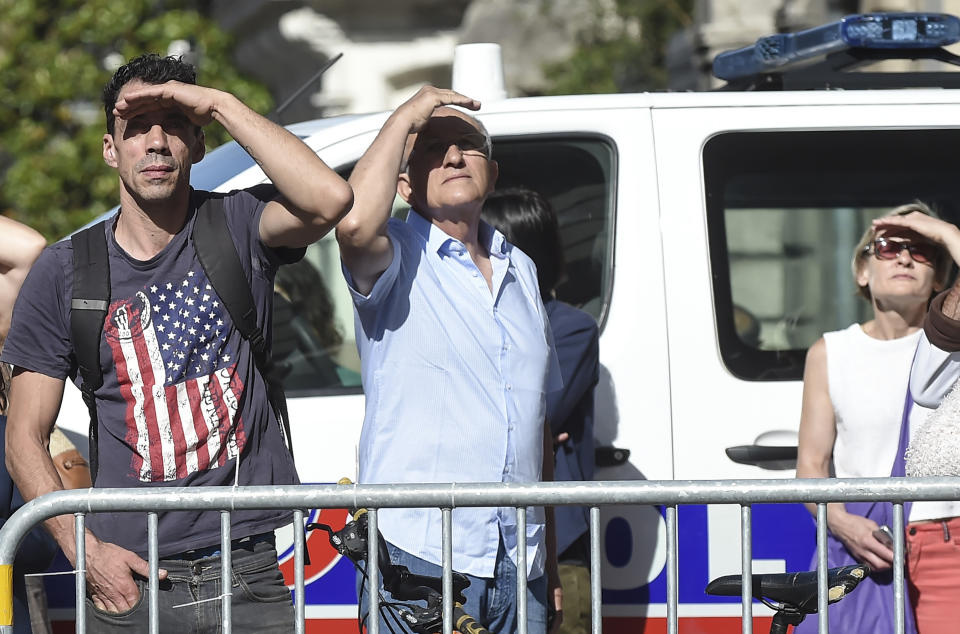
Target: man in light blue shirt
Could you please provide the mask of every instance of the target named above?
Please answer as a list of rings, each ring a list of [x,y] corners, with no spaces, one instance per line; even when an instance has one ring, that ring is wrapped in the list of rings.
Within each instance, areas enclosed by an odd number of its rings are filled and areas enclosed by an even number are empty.
[[[476,110],[480,103],[454,92],[426,86],[393,113],[353,171],[354,207],[336,228],[345,275],[353,294],[366,409],[359,451],[360,483],[435,482],[533,482],[552,478],[552,438],[545,424],[545,394],[562,386],[533,262],[480,219],[483,202],[497,180],[498,170],[485,129],[474,119],[451,105]],[[517,523],[514,508],[459,508],[453,511],[453,568],[471,577],[466,610],[492,632],[511,632],[516,630]],[[394,561],[422,574],[438,574],[442,559],[439,509],[383,509],[378,520]],[[548,534],[542,508],[527,512],[528,622],[531,632],[545,632],[548,578],[550,601],[559,611],[561,594],[556,574],[555,544]],[[406,222],[389,219],[396,193],[413,206]]]

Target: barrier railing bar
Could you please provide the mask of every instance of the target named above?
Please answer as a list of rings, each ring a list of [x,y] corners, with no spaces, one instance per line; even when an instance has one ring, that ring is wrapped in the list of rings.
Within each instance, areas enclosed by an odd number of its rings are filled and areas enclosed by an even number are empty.
[[[148,579],[148,604],[149,630],[150,634],[159,634],[159,565],[158,542],[158,513],[150,512],[147,517],[148,529],[148,562],[149,566]]]
[[[590,579],[591,605],[591,634],[602,634],[602,600],[601,567],[600,526],[600,509],[596,506],[590,506],[590,563],[591,575]]]
[[[516,507],[517,543],[517,628],[518,634],[527,634],[527,615],[528,611],[527,596],[527,569],[526,546],[526,507]]]
[[[668,617],[676,611],[676,505],[707,504],[814,503],[818,505],[818,561],[826,556],[826,503],[835,502],[894,500],[960,500],[960,477],[888,478],[797,480],[615,481],[520,484],[453,483],[410,485],[347,485],[172,488],[160,490],[100,489],[61,491],[42,496],[26,504],[0,528],[0,565],[11,564],[20,542],[34,525],[56,515],[76,513],[78,566],[84,567],[83,513],[108,511],[153,512],[181,510],[276,509],[372,506],[389,507],[431,506],[435,508],[534,505],[601,505],[644,504],[667,505],[667,523],[673,526],[671,551],[675,558],[668,562],[668,591],[673,584],[674,593],[668,596]],[[78,631],[85,630],[85,581],[78,584]],[[825,632],[828,621],[825,611],[821,612],[821,631]],[[10,631],[6,626],[0,626],[0,634]],[[379,578],[375,568],[371,575]]]
[[[818,630],[818,634],[828,634],[829,629],[828,618],[827,573],[828,569],[827,548],[827,503],[817,503],[817,576]]]
[[[903,532],[904,524],[904,511],[902,502],[894,502],[893,509],[894,557],[893,575],[895,622],[895,634],[904,634],[905,626],[904,583],[904,536]]]
[[[453,634],[453,586],[452,575],[453,571],[452,562],[452,509],[448,508],[441,509],[442,517],[442,605],[443,634]]]
[[[85,634],[86,630],[86,579],[85,574],[86,570],[85,549],[85,514],[78,511],[75,515],[75,540],[76,560],[75,567],[77,571],[75,582],[76,619],[75,624],[75,634]],[[11,555],[11,564],[13,559]]]
[[[742,560],[741,564],[742,584],[742,634],[752,634],[752,526],[751,507],[747,505],[741,505],[741,550]]]
[[[304,512],[300,509],[295,509],[293,526],[294,530],[294,547],[295,581],[294,597],[295,609],[295,634],[305,634],[305,594],[304,571],[304,547],[305,543],[304,526]]]
[[[678,562],[677,539],[677,505],[667,505],[666,510],[666,521],[667,593],[667,634],[678,634]]]
[[[363,506],[367,508],[368,520],[368,547],[366,571],[367,575],[369,606],[367,625],[367,634],[379,634],[380,619],[379,598],[380,577],[379,570],[378,535],[379,535],[377,509],[367,505]]]
[[[228,634],[232,634],[232,550],[231,527],[231,513],[225,510],[220,513],[221,523],[221,609],[222,631]]]
[[[357,485],[301,485],[233,487],[186,487],[155,489],[82,489],[58,491],[30,501],[3,525],[3,534],[26,534],[37,521],[80,510],[89,513],[113,511],[232,510],[287,510],[295,508],[350,508],[356,504],[380,508],[504,506],[503,500],[510,500],[507,506],[649,504],[654,505],[808,503],[892,500],[960,500],[960,477],[920,478],[809,479],[798,485],[796,480],[708,480],[556,482],[528,484],[470,483],[451,484]],[[18,542],[0,541],[0,561],[5,560]]]

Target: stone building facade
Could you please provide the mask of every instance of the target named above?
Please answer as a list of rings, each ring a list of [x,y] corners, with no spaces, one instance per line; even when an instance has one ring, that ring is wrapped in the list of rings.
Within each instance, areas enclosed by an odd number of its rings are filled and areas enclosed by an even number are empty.
[[[279,105],[306,83],[326,61],[341,52],[344,56],[280,115],[283,123],[348,112],[371,112],[395,107],[425,82],[449,87],[454,48],[458,43],[493,41],[502,46],[508,95],[538,94],[544,87],[543,64],[562,61],[573,52],[578,33],[619,23],[614,0],[396,0],[213,0],[214,13],[219,22],[239,39],[238,64],[268,85]],[[848,13],[885,10],[960,12],[960,0],[697,0],[691,27],[675,36],[668,55],[672,90],[707,89],[717,84],[710,76],[710,63],[716,53],[752,43],[760,36],[818,25]]]

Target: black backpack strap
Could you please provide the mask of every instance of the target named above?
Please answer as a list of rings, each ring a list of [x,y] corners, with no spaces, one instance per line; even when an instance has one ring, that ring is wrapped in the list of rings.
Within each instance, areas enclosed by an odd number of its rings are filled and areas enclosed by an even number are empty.
[[[281,428],[281,432],[292,458],[293,452],[290,426],[285,396],[280,380],[274,375],[269,343],[257,322],[257,315],[251,290],[235,247],[231,239],[225,216],[223,198],[212,195],[197,208],[197,216],[192,235],[196,252],[207,277],[243,338],[249,341],[257,367],[267,384],[268,397]]]
[[[104,221],[74,234],[71,238],[73,249],[74,275],[71,305],[71,334],[81,382],[81,391],[90,416],[89,441],[89,456],[91,479],[96,480],[98,465],[98,420],[94,393],[103,385],[103,375],[100,363],[100,343],[110,298],[110,271]]]

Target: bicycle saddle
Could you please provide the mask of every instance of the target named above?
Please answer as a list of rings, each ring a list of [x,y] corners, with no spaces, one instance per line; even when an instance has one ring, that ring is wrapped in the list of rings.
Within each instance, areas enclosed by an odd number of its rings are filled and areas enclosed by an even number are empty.
[[[802,613],[811,614],[817,612],[817,571],[790,573],[760,574],[752,574],[752,597],[762,600],[766,599],[795,607]],[[871,569],[865,565],[851,565],[829,569],[827,575],[828,603],[836,603],[856,587],[858,583],[868,575]],[[742,575],[729,575],[712,580],[704,591],[708,594],[722,596],[740,596],[742,592]]]

